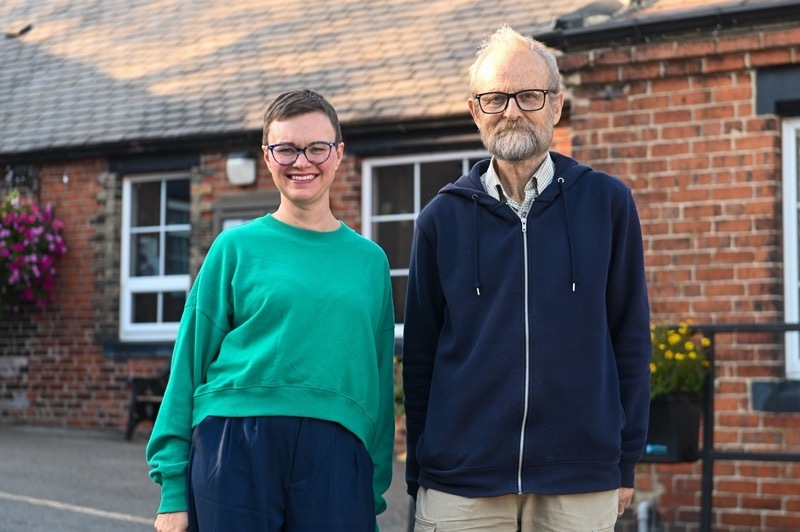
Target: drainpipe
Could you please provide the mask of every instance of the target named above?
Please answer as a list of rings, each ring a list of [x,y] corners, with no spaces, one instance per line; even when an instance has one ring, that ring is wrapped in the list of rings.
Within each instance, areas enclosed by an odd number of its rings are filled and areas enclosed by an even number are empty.
[[[638,504],[637,509],[638,532],[649,532],[649,525],[650,503],[648,500],[643,500]]]

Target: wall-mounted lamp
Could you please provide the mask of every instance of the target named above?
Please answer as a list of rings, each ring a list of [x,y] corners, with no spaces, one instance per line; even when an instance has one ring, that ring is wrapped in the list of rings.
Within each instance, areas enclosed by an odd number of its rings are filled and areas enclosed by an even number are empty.
[[[252,154],[245,152],[234,152],[229,154],[226,165],[226,172],[228,181],[232,184],[240,186],[249,185],[255,182],[256,176],[256,161]]]

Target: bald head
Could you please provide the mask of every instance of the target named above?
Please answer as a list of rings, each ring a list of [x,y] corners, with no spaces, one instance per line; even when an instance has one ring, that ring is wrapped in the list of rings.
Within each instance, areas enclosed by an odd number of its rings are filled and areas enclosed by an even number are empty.
[[[469,69],[470,83],[470,88],[473,94],[486,89],[479,86],[488,79],[495,78],[501,70],[537,69],[544,75],[542,82],[544,86],[536,88],[548,89],[555,92],[560,91],[560,78],[556,58],[543,44],[531,38],[523,36],[505,24],[482,43],[477,52],[475,61]]]

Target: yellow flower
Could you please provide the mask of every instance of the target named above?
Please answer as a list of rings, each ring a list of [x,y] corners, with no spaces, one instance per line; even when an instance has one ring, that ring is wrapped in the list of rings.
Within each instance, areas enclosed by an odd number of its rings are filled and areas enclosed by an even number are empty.
[[[679,323],[674,327],[662,324],[651,324],[652,353],[650,364],[651,397],[657,397],[675,393],[696,394],[702,391],[711,364],[707,359],[712,340],[703,336],[702,331],[694,329],[688,320]]]

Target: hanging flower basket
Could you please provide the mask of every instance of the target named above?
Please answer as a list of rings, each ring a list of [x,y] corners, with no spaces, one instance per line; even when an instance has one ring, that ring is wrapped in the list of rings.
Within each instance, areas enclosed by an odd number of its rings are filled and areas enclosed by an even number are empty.
[[[651,390],[650,413],[647,441],[641,462],[673,462],[696,461],[699,457],[699,430],[702,413],[701,398],[708,376],[710,364],[708,356],[711,341],[687,321],[675,327],[663,324],[652,324],[651,329],[652,351],[651,366]]]
[[[35,305],[42,309],[54,300],[54,281],[56,273],[55,261],[66,253],[67,249],[62,236],[63,223],[55,218],[51,205],[47,204],[43,209],[35,202],[26,198],[22,198],[17,190],[13,190],[0,202],[0,313],[10,312],[17,313],[26,305]]]

